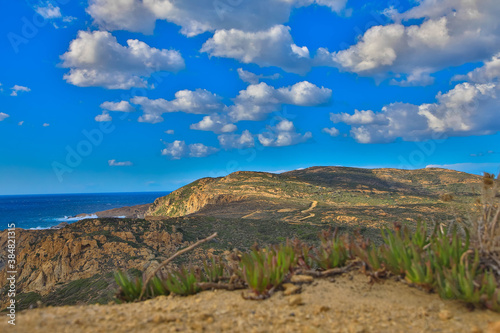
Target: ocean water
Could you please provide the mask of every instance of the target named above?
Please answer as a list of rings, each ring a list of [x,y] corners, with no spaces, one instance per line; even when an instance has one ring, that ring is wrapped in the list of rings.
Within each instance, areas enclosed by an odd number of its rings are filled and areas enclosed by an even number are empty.
[[[110,193],[88,194],[66,194],[44,195],[22,195],[0,196],[0,230],[7,229],[8,223],[15,223],[17,228],[30,229],[45,229],[63,222],[71,223],[83,219],[73,217],[79,214],[87,214],[92,218],[92,213],[127,206],[151,203],[157,198],[166,195],[171,192],[140,192],[138,193]]]

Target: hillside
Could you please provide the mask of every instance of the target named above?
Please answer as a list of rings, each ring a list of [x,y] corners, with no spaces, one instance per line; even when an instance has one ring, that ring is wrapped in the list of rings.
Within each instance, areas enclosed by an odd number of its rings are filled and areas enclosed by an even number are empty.
[[[395,221],[412,223],[419,219],[445,221],[461,215],[479,192],[480,177],[464,173],[441,169],[407,170],[385,169],[366,169],[331,167],[316,167],[279,174],[256,172],[237,172],[225,177],[201,179],[181,188],[165,197],[159,198],[150,206],[145,219],[125,219],[105,218],[82,220],[58,230],[18,230],[18,297],[23,307],[36,306],[37,301],[51,305],[97,303],[106,303],[112,299],[115,287],[112,273],[119,269],[134,275],[150,270],[178,249],[215,232],[219,233],[217,240],[174,262],[173,266],[183,263],[199,264],[207,253],[224,254],[235,248],[246,250],[256,242],[263,245],[280,242],[294,237],[310,242],[316,242],[318,232],[331,226],[350,232],[357,230],[376,241],[381,227],[390,225]],[[0,280],[5,281],[5,255],[0,253]],[[453,194],[453,201],[443,201],[439,198],[446,193]],[[6,231],[0,233],[0,246],[6,246]]]
[[[480,177],[460,172],[443,169],[402,170],[394,169],[367,169],[336,167],[314,167],[306,169],[276,174],[258,172],[237,172],[221,178],[204,178],[183,187],[155,201],[146,214],[150,216],[175,217],[184,215],[263,220],[278,220],[293,223],[304,223],[322,225],[340,224],[379,227],[395,221],[415,221],[420,218],[426,220],[436,219],[445,220],[453,218],[462,213],[465,207],[479,192]],[[439,198],[444,194],[453,194],[452,202],[444,202]]]

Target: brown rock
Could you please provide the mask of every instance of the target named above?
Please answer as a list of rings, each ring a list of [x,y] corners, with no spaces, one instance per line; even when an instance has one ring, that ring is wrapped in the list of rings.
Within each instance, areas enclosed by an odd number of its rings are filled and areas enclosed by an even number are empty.
[[[291,283],[286,283],[284,284],[283,285],[284,290],[285,289],[283,293],[286,297],[287,296],[300,292],[300,287],[295,285]]]
[[[438,315],[441,320],[445,321],[450,319],[453,318],[453,314],[448,310],[441,310]]]
[[[323,305],[321,306],[317,306],[314,310],[314,314],[317,315],[321,313],[326,312],[330,310],[330,307],[328,306]]]
[[[304,303],[301,296],[299,295],[293,295],[291,296],[290,297],[288,303],[291,306],[296,306],[303,305]]]

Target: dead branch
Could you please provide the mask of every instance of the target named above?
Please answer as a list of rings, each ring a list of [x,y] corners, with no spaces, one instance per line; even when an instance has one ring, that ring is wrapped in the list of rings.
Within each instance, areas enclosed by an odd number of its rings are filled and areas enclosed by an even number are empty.
[[[151,273],[148,276],[144,282],[143,287],[141,293],[139,297],[139,300],[141,300],[147,288],[150,281],[158,272],[161,268],[165,266],[169,263],[174,259],[180,255],[190,251],[202,244],[209,241],[217,236],[217,233],[214,233],[214,234],[206,238],[201,240],[190,246],[184,249],[177,252],[169,258],[164,261]]]
[[[201,283],[197,283],[198,287],[203,290],[216,289],[220,289],[227,290],[231,291],[239,289],[243,289],[247,288],[242,284],[224,283],[203,282],[199,282]]]

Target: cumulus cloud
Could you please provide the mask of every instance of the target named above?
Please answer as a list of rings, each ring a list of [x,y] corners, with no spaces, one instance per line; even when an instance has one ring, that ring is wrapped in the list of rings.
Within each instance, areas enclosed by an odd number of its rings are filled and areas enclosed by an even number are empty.
[[[260,80],[265,79],[278,79],[281,77],[278,73],[271,75],[267,76],[263,75],[258,75],[249,71],[243,70],[242,68],[238,68],[237,70],[239,78],[243,81],[250,84],[258,84]]]
[[[22,126],[24,123],[24,121],[21,121],[17,123],[19,124],[17,125]]]
[[[91,32],[79,31],[77,38],[70,43],[69,50],[61,56],[63,68],[70,68],[70,72],[64,75],[64,79],[71,84],[82,87],[97,86],[112,89],[129,89],[133,87],[147,87],[147,79],[155,72],[162,71],[177,72],[185,67],[184,60],[178,51],[154,48],[139,40],[129,39],[126,46],[119,44],[114,36],[105,31],[97,31]]]
[[[311,106],[326,105],[330,100],[332,92],[330,89],[322,87],[321,88],[307,81],[303,81],[290,86],[277,89],[263,82],[259,84],[248,86],[247,89],[240,91],[238,96],[234,99],[234,104],[227,109],[229,115],[232,121],[251,120],[257,121],[265,118],[267,114],[279,110],[283,104],[303,106]]]
[[[103,113],[95,117],[95,121],[100,122],[107,122],[112,121],[112,118],[108,112],[104,111],[103,112]]]
[[[175,99],[170,101],[162,98],[153,100],[146,97],[138,96],[131,99],[132,103],[140,106],[144,113],[138,120],[141,122],[157,123],[163,121],[162,115],[165,113],[180,112],[195,114],[210,114],[222,108],[223,106],[218,96],[204,89],[197,89],[194,91],[186,90],[182,90],[175,93]]]
[[[285,104],[301,106],[317,106],[329,104],[332,92],[330,89],[317,86],[307,81],[302,81],[291,86],[278,88],[270,86],[263,82],[255,85],[250,85],[239,93],[233,100],[233,104],[228,106],[223,104],[218,96],[204,89],[198,89],[194,91],[186,90],[178,91],[175,95],[175,99],[170,101],[162,98],[153,100],[146,97],[135,97],[131,99],[131,103],[140,106],[144,114],[139,118],[139,122],[158,123],[164,121],[163,113],[180,112],[205,115],[202,120],[190,126],[191,129],[223,133],[234,132],[237,128],[234,123],[244,120],[258,121],[265,119],[268,113],[278,111]]]
[[[174,130],[170,129],[163,132],[170,135],[172,135],[176,132]]]
[[[171,143],[166,143],[166,148],[162,150],[162,155],[166,156],[170,156],[171,159],[176,160],[186,157],[196,157],[196,158],[208,156],[217,152],[218,148],[206,146],[202,143],[198,143],[187,145],[184,141],[176,140]]]
[[[103,102],[100,106],[102,109],[110,111],[125,112],[135,112],[135,108],[127,101],[113,102],[106,101],[108,102]]]
[[[346,113],[335,114],[333,113],[330,114],[330,119],[335,123],[342,122],[351,125],[378,124],[382,124],[387,123],[387,119],[382,115],[374,112],[370,110],[366,110],[358,111],[360,110],[355,110],[354,114],[351,115]]]
[[[31,90],[30,88],[23,86],[18,85],[14,85],[11,89],[12,92],[11,92],[10,96],[18,96],[18,93],[21,92],[30,92]]]
[[[275,147],[288,146],[295,145],[306,141],[313,137],[310,131],[303,134],[297,133],[294,125],[291,121],[284,119],[275,126],[268,126],[266,131],[258,135],[258,139],[260,143],[264,146],[271,146]]]
[[[128,161],[119,162],[114,159],[110,160],[108,162],[109,167],[110,166],[132,166],[133,164],[132,162]]]
[[[125,30],[149,34],[153,33],[156,20],[165,20],[181,26],[181,33],[188,36],[194,36],[209,31],[224,29],[237,29],[247,31],[255,31],[269,28],[275,25],[288,22],[291,11],[294,7],[308,6],[315,3],[319,5],[329,7],[332,11],[339,12],[344,9],[347,0],[269,0],[235,1],[231,2],[190,0],[179,1],[167,0],[162,1],[148,0],[90,0],[87,11],[101,28],[108,30]]]
[[[0,113],[0,121],[2,121],[9,117],[11,116],[5,113],[1,112]]]
[[[500,91],[499,76],[493,75],[494,71],[487,73],[485,69],[494,67],[498,60],[498,54],[481,67],[465,76],[469,81],[460,83],[445,93],[439,93],[436,97],[436,102],[417,105],[405,103],[394,103],[383,107],[380,112],[366,111],[355,111],[355,115],[339,114],[330,116],[333,122],[344,122],[351,125],[351,134],[359,143],[380,143],[391,142],[398,138],[408,141],[417,141],[429,139],[438,134],[442,137],[453,136],[487,135],[497,133],[500,129],[500,119],[498,115],[498,98]]]
[[[227,30],[217,30],[212,38],[208,39],[202,47],[201,51],[207,53],[212,56],[232,58],[244,63],[255,63],[262,67],[275,66],[279,67],[288,72],[304,74],[310,70],[311,64],[311,59],[307,47],[300,47],[294,44],[293,40],[290,33],[290,28],[282,25],[276,25],[267,30],[255,32],[249,32],[235,29]]]
[[[45,123],[41,126],[45,127],[49,127],[51,125],[49,123]]]
[[[337,128],[333,127],[329,128],[323,128],[323,130],[322,131],[328,134],[333,137],[337,136],[341,133],[340,132]]]
[[[200,122],[190,125],[190,129],[196,130],[209,131],[216,133],[226,133],[235,131],[238,128],[232,123],[231,123],[227,116],[223,115],[215,114],[213,115],[205,116]]]
[[[255,138],[248,130],[244,130],[241,135],[235,134],[227,134],[219,135],[218,138],[221,147],[226,150],[235,149],[251,148],[255,146]]]
[[[398,13],[393,10],[388,11],[394,23],[382,26],[375,26],[369,29],[359,38],[358,42],[347,49],[331,53],[325,49],[318,50],[317,57],[318,63],[339,67],[340,69],[366,76],[380,76],[395,75],[396,79],[391,83],[404,85],[431,84],[433,79],[429,74],[451,66],[457,66],[468,62],[483,61],[500,51],[500,22],[498,18],[500,14],[500,6],[497,1],[435,0],[420,0],[418,5],[403,13]],[[424,19],[421,24],[403,25],[404,21],[415,20]]]

